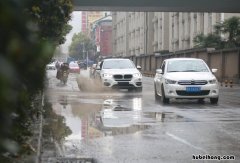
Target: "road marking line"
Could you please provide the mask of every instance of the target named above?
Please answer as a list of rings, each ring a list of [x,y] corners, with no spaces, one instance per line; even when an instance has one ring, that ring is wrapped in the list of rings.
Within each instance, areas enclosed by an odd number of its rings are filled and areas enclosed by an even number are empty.
[[[183,143],[184,144],[185,144],[193,148],[201,151],[207,153],[207,151],[199,147],[195,146],[183,139],[177,136],[167,132],[166,135],[167,135],[176,140]]]

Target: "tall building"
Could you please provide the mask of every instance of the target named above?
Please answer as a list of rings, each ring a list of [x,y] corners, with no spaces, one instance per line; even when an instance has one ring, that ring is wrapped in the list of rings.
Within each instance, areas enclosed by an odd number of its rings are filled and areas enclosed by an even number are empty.
[[[83,33],[86,33],[87,31],[87,12],[82,12],[82,21],[81,25],[82,27],[81,28]]]
[[[166,12],[147,12],[113,12],[113,51],[117,56],[136,55],[147,55],[157,53],[175,52],[176,51],[190,49],[194,47],[193,39],[197,35],[201,33],[206,35],[210,33],[214,32],[214,25],[218,22],[224,21],[224,20],[233,16],[240,16],[240,14],[222,13],[200,13]]]
[[[113,55],[118,56],[126,56],[127,51],[128,47],[127,46],[128,42],[127,35],[127,30],[128,32],[127,26],[128,22],[127,21],[127,17],[128,13],[126,12],[113,12],[112,15],[112,19],[113,19],[112,23],[113,31],[113,48],[112,46],[113,51]]]
[[[148,32],[148,30],[152,30],[153,28],[152,21],[151,23],[153,17],[153,13],[137,12],[114,12],[112,13],[113,21],[113,52],[114,52],[116,56],[123,56],[138,55],[142,55],[152,53],[151,48],[152,50],[151,44],[148,40],[153,37],[153,33]]]
[[[107,57],[112,55],[112,16],[110,15],[106,15],[106,16],[92,23],[91,36],[92,40],[94,40],[94,42],[97,48],[97,53],[100,54],[101,57]]]
[[[89,34],[91,27],[93,23],[94,22],[99,19],[104,17],[106,12],[95,11],[87,12],[88,11],[83,11],[82,14],[82,32],[87,33],[85,34]]]
[[[169,51],[169,33],[170,29],[169,20],[169,13],[159,12],[155,12],[152,21],[154,27],[153,31],[153,35],[152,39],[154,39],[149,41],[152,42],[153,50],[154,52]]]
[[[146,36],[144,30],[145,30],[144,25],[144,13],[142,12],[131,12],[127,14],[128,18],[128,22],[127,27],[128,31],[126,32],[127,36],[127,40],[130,42],[127,44],[128,48],[126,54],[133,55],[145,54],[144,53],[145,48],[144,43],[144,41]]]
[[[174,13],[170,13],[169,17],[170,23],[170,30],[169,35],[170,39],[169,46],[169,51],[175,51],[189,49],[194,47],[194,45],[193,40],[196,35],[201,34],[201,33],[206,35],[213,32],[214,30],[214,26],[216,23],[221,21],[221,14],[219,13],[181,13],[178,12]]]

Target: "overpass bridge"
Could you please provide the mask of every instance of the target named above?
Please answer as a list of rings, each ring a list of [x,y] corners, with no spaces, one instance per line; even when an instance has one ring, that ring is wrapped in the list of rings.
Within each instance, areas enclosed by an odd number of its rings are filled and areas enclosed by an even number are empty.
[[[240,13],[240,0],[73,0],[74,6],[74,10],[77,11],[137,11],[147,11],[152,12],[150,11],[159,12],[213,12],[236,13]]]

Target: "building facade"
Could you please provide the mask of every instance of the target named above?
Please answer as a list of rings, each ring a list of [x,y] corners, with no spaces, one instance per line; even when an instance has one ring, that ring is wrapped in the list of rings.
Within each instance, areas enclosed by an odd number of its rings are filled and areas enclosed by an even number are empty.
[[[149,53],[149,51],[152,52],[152,43],[147,40],[151,40],[153,33],[149,32],[147,32],[148,30],[152,31],[153,30],[153,26],[151,20],[153,17],[153,13],[137,12],[114,12],[112,13],[113,21],[113,45],[112,45],[115,56],[124,56],[139,55],[143,55]]]
[[[154,28],[153,33],[153,40],[151,41],[152,43],[154,53],[155,52],[169,51],[169,34],[170,30],[169,19],[169,13],[159,12],[155,12],[152,21]]]
[[[95,21],[94,23],[93,21],[91,32],[91,39],[94,40],[94,44],[96,45],[97,49],[97,53],[100,54],[101,57],[107,57],[112,55],[112,19],[111,15],[109,15],[105,17]]]
[[[233,16],[240,16],[240,14],[222,13],[196,13],[174,12],[148,12],[150,13],[142,12],[113,12],[113,51],[116,56],[147,55],[157,53],[163,53],[172,52],[194,48],[194,44],[193,40],[195,36],[202,33],[206,35],[210,33],[214,32],[214,25],[218,22],[224,21],[224,20]]]
[[[82,32],[86,33],[88,36],[90,33],[90,31],[92,27],[93,22],[94,22],[99,19],[103,18],[105,16],[105,12],[93,11],[90,12],[84,11],[82,13]]]
[[[139,55],[144,54],[145,49],[144,42],[146,36],[145,33],[144,22],[145,24],[144,17],[144,13],[142,12],[131,12],[127,14],[127,20],[128,24],[126,24],[127,28],[128,29],[126,33],[127,35],[127,39],[129,43],[127,44],[128,48],[126,54],[131,55]]]
[[[113,55],[116,56],[126,56],[127,52],[128,46],[127,47],[129,41],[127,39],[127,30],[128,32],[127,25],[127,17],[128,13],[126,12],[113,12],[112,15],[112,19],[113,19],[112,23],[113,31],[113,38],[112,36],[113,44],[112,43],[113,51]]]
[[[177,12],[175,13],[170,13],[169,17],[170,27],[169,35],[170,39],[169,46],[169,51],[175,51],[189,49],[194,47],[194,45],[193,41],[194,37],[201,33],[205,35],[214,32],[214,25],[222,20],[221,15],[223,14],[217,13],[181,13]]]
[[[82,12],[82,16],[81,29],[82,32],[85,33],[87,32],[87,12]]]

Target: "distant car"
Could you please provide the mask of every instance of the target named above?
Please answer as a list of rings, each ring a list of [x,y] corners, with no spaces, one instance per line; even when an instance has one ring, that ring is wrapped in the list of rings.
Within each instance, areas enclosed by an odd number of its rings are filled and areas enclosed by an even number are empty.
[[[53,62],[48,64],[47,63],[46,68],[48,70],[56,70],[55,63],[56,62]]]
[[[80,61],[79,66],[81,69],[85,69],[86,71],[87,67],[87,64],[83,62],[81,62]]]
[[[138,69],[137,69],[132,61],[128,59],[114,58],[116,59],[104,59],[97,67],[97,74],[96,78],[100,79],[101,82],[104,87],[115,88],[123,89],[127,89],[129,90],[134,89],[138,91],[142,91],[142,75]]]
[[[75,62],[70,62],[69,65],[69,72],[72,73],[78,73],[79,74],[80,73],[80,69],[79,65]]]
[[[161,68],[156,70],[156,74],[154,80],[155,92],[155,96],[156,100],[161,99],[163,103],[169,103],[169,99],[173,98],[178,99],[197,99],[202,102],[204,98],[210,98],[210,103],[214,104],[218,103],[219,91],[219,87],[218,82],[216,78],[213,73],[217,72],[217,69],[212,69],[212,72],[207,65],[203,60],[194,58],[175,58],[171,59],[167,59],[163,61]]]

